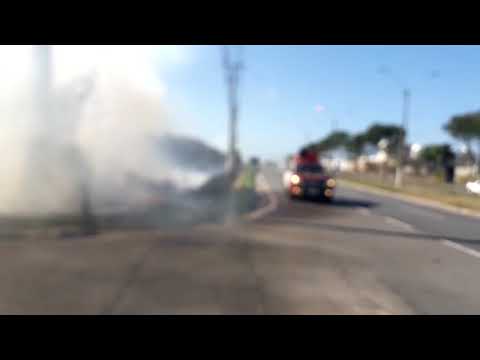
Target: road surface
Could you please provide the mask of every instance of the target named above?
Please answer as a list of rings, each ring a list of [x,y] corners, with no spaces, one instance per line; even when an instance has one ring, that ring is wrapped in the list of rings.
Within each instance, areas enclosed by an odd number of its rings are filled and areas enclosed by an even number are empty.
[[[362,261],[389,290],[395,293],[407,304],[413,312],[423,314],[480,313],[480,306],[474,304],[480,300],[480,286],[475,285],[476,279],[480,274],[480,223],[478,219],[420,206],[390,198],[347,188],[339,188],[335,203],[331,205],[325,205],[308,202],[293,202],[285,200],[277,213],[262,221],[266,223],[279,221],[285,225],[290,224],[300,225],[306,228],[316,229],[323,234],[329,233],[331,241],[338,242],[338,249],[348,244],[347,252],[353,255],[361,252]],[[276,190],[281,192],[281,186],[276,173],[266,172],[267,178]]]
[[[90,238],[63,240],[36,239],[0,242],[0,313],[19,314],[281,314],[480,314],[480,259],[475,234],[480,234],[478,221],[347,189],[340,189],[336,201],[331,205],[288,200],[282,195],[280,174],[267,170],[265,176],[280,202],[276,210],[253,222],[247,221],[231,226],[207,223],[164,229],[118,229]]]

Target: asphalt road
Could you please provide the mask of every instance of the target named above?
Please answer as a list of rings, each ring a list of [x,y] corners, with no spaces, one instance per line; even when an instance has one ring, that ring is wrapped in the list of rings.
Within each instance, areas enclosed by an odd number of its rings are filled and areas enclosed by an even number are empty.
[[[60,240],[31,239],[0,242],[0,313],[19,314],[368,314],[480,314],[480,260],[477,253],[468,250],[476,247],[475,232],[479,229],[476,221],[369,194],[340,188],[336,201],[332,204],[288,200],[282,194],[280,173],[273,171],[264,172],[279,201],[278,209],[254,222],[244,221],[227,226],[207,222],[168,228],[154,227],[112,230],[95,237]]]
[[[339,187],[336,204],[366,209],[365,213],[367,212],[376,215],[391,217],[407,224],[404,228],[412,227],[417,231],[429,235],[434,238],[439,238],[451,240],[480,251],[480,221],[478,218],[455,214],[451,212],[434,209],[387,197],[366,192],[357,191],[347,187]],[[278,172],[267,171],[265,174],[276,191],[281,191],[281,184],[278,179]]]
[[[392,217],[410,225],[418,231],[439,238],[448,239],[469,247],[480,250],[480,219],[478,218],[455,214],[451,212],[434,209],[430,207],[415,205],[387,197],[365,193],[346,188],[340,190],[340,197],[353,198],[363,201],[368,202],[368,209],[374,214]]]
[[[301,201],[290,201],[283,196],[278,172],[266,171],[265,175],[282,200],[279,210],[261,221],[266,225],[280,223],[284,226],[300,226],[306,231],[316,229],[318,239],[326,239],[325,245],[345,250],[346,254],[356,257],[387,290],[397,295],[410,309],[413,313],[430,314],[480,314],[480,286],[475,284],[480,272],[480,223],[478,219],[420,206],[390,198],[357,191],[347,188],[339,188],[334,203],[330,205]]]

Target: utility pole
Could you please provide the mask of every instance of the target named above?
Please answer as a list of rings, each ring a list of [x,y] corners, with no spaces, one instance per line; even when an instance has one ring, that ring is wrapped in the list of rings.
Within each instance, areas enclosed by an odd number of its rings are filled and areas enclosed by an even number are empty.
[[[228,142],[227,171],[231,174],[235,173],[237,166],[238,167],[236,154],[238,137],[237,131],[238,123],[239,103],[238,99],[240,78],[240,72],[244,69],[242,49],[240,46],[236,46],[237,54],[232,53],[230,46],[223,46],[223,64],[226,77],[228,93],[229,114],[228,137]]]
[[[54,153],[52,149],[51,142],[55,137],[51,127],[51,111],[52,73],[52,60],[51,47],[48,45],[32,45],[32,78],[31,89],[32,113],[33,121],[32,128],[34,135],[29,143],[28,158],[26,165],[28,173],[26,177],[27,188],[24,193],[28,194],[31,203],[30,208],[35,211],[43,210],[42,206],[50,201],[50,194],[43,187],[48,186],[52,165],[50,160]],[[31,179],[35,179],[33,187],[29,185]]]
[[[39,129],[43,129],[48,133],[47,127],[50,126],[51,97],[53,77],[52,64],[52,50],[50,45],[33,45],[33,64],[34,68],[33,75],[34,79],[33,90],[33,97],[35,104],[35,111],[38,122],[36,125]]]
[[[403,110],[402,121],[403,137],[400,133],[400,138],[398,142],[397,155],[397,165],[395,175],[395,187],[400,188],[403,186],[403,177],[404,155],[404,149],[406,142],[408,132],[409,118],[410,103],[411,97],[411,92],[408,88],[403,91]]]
[[[35,156],[31,165],[35,167],[34,177],[44,173],[47,179],[51,176],[50,171],[57,166],[64,166],[64,163],[55,164],[50,158],[57,158],[59,152],[66,153],[70,152],[71,156],[75,156],[69,159],[77,170],[79,175],[72,179],[77,182],[77,191],[79,192],[80,204],[80,225],[85,235],[91,235],[96,233],[97,227],[91,203],[91,191],[85,162],[80,151],[75,147],[65,147],[65,133],[52,135],[52,131],[54,132],[58,130],[56,127],[54,107],[57,105],[54,100],[54,73],[52,45],[33,45],[33,74],[34,78],[33,89],[33,99],[35,106],[34,110],[37,117],[36,127],[39,132],[39,143],[35,142],[32,151]],[[78,101],[83,101],[83,97],[88,93],[89,88],[81,90],[86,91],[78,94]],[[39,162],[36,155],[41,149],[42,155]],[[51,196],[49,192],[54,189],[46,189],[50,191],[43,190],[41,193],[47,193],[47,196]],[[46,179],[41,179],[42,183]]]

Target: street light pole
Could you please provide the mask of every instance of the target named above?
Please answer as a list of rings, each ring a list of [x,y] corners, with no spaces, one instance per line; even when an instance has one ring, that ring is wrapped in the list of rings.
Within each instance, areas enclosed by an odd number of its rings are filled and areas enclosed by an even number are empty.
[[[406,142],[407,135],[409,122],[409,117],[411,97],[411,90],[402,84],[404,83],[392,73],[388,67],[383,66],[377,71],[381,74],[385,75],[389,75],[391,79],[395,81],[403,90],[403,101],[402,128],[404,133],[399,140],[398,144],[397,153],[397,164],[394,183],[395,187],[399,188],[403,186],[403,177],[404,153],[404,149]],[[433,71],[430,76],[433,79],[440,77],[438,71]]]
[[[400,188],[403,186],[403,177],[404,155],[404,150],[407,138],[408,132],[411,92],[409,89],[404,89],[403,94],[403,107],[402,124],[403,134],[404,135],[400,134],[400,138],[398,142],[397,153],[397,165],[395,175],[395,179],[394,183],[395,187]]]

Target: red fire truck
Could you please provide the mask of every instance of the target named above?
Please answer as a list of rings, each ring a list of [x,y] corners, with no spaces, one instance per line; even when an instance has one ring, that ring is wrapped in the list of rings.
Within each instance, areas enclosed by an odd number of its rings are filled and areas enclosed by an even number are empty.
[[[333,200],[335,193],[336,183],[335,179],[327,174],[319,161],[318,156],[315,152],[304,150],[297,155],[290,159],[287,170],[284,174],[284,185],[288,196],[293,199],[300,198],[310,198],[323,200],[329,202]]]

